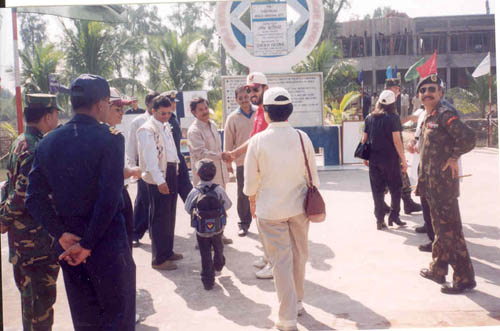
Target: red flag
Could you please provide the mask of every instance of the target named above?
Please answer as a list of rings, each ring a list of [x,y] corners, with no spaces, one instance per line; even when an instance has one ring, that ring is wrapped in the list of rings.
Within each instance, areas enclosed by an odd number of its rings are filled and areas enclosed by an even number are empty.
[[[422,65],[416,68],[416,69],[419,73],[421,78],[426,77],[432,74],[437,74],[437,51],[435,51],[431,58],[428,60]]]

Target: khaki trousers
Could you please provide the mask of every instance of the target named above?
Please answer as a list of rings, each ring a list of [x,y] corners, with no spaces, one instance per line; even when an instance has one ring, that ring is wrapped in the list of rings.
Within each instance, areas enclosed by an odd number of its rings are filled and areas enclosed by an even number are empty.
[[[307,218],[303,213],[286,219],[272,220],[257,218],[257,224],[264,249],[273,265],[273,273],[275,282],[275,286],[280,306],[279,311],[279,321],[287,323],[296,323],[297,313],[297,301],[302,301],[304,293],[305,266],[308,255],[308,236],[309,222]]]

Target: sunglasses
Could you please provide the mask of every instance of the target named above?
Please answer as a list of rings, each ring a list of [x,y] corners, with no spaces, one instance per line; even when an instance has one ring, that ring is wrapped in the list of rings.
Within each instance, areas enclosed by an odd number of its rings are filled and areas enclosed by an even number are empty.
[[[437,90],[438,89],[434,86],[430,86],[432,87],[423,87],[419,89],[419,91],[421,94],[425,94],[427,90],[430,93],[435,93]]]
[[[170,115],[169,116],[173,114],[173,112],[161,112],[159,114],[162,116]]]
[[[252,91],[255,92],[259,92],[260,88],[261,87],[256,87],[252,88],[247,88],[246,91],[247,93],[251,93]]]

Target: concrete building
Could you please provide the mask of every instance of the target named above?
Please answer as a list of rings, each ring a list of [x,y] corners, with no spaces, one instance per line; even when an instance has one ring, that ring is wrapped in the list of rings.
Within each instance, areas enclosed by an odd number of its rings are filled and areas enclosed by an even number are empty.
[[[458,86],[465,88],[467,84],[466,68],[470,74],[488,52],[491,52],[492,73],[496,73],[495,46],[495,14],[481,15],[447,16],[410,18],[406,17],[393,17],[355,21],[340,23],[339,34],[339,41],[343,50],[344,58],[351,60],[363,73],[366,90],[370,93],[374,91],[380,92],[383,88],[387,66],[397,67],[403,78],[408,68],[422,57],[428,58],[437,50],[438,75],[446,82],[446,86],[452,88]],[[403,87],[413,96],[415,82],[406,83],[402,78]]]

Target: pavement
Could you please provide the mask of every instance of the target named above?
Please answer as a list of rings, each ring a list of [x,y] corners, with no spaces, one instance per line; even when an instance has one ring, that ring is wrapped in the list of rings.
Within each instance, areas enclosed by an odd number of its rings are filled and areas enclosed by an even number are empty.
[[[421,214],[400,216],[408,225],[377,232],[367,168],[360,166],[347,166],[320,172],[321,192],[326,202],[328,217],[324,223],[310,224],[309,243],[309,259],[307,264],[304,305],[306,313],[297,319],[299,330],[323,330],[456,327],[489,326],[497,330],[500,326],[500,260],[499,155],[496,149],[478,148],[463,157],[464,174],[473,175],[462,179],[460,205],[465,236],[476,273],[477,288],[464,295],[453,296],[441,294],[439,285],[419,276],[419,270],[429,265],[431,254],[418,251],[417,246],[427,242],[426,235],[415,233],[414,228],[424,223]],[[141,318],[136,331],[173,330],[253,330],[273,329],[278,309],[278,302],[272,280],[255,279],[252,262],[263,254],[254,223],[247,237],[237,237],[237,215],[235,206],[230,209],[226,236],[233,239],[234,243],[225,247],[226,264],[212,291],[205,291],[200,280],[200,256],[195,247],[195,238],[181,200],[179,199],[176,227],[175,251],[184,254],[184,259],[178,261],[179,269],[172,271],[159,271],[151,269],[151,246],[146,234],[140,248],[135,248],[133,253],[137,268],[137,311]],[[7,260],[8,252],[6,236],[2,236],[3,313],[5,330],[21,330],[20,299],[13,280],[12,269]],[[58,297],[55,306],[55,331],[73,330],[61,273],[58,280]],[[236,199],[236,183],[229,183],[227,190],[230,197]],[[135,196],[135,188],[132,184],[129,191]],[[451,268],[447,280],[451,281]]]

